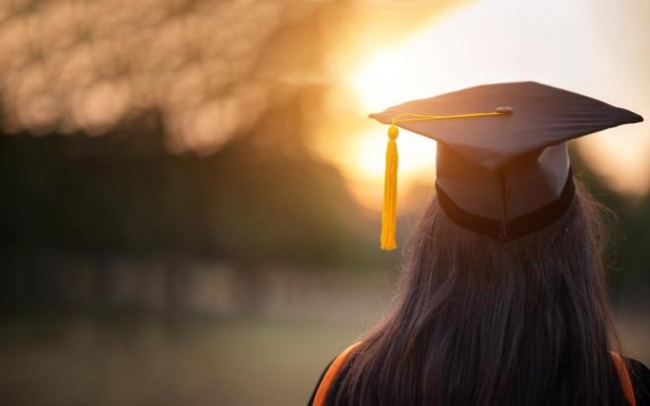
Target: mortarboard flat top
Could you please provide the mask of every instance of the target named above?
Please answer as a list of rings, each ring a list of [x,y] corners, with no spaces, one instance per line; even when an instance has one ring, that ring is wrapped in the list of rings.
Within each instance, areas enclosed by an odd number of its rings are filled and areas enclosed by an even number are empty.
[[[447,144],[464,157],[487,169],[495,170],[503,166],[513,158],[531,151],[619,125],[643,121],[642,117],[632,112],[586,96],[534,82],[518,82],[478,86],[430,98],[412,101],[392,107],[383,112],[369,116],[385,124],[390,124],[393,118],[401,113],[413,113],[431,115],[451,115],[472,112],[491,112],[502,106],[513,107],[513,113],[501,116],[425,121],[417,121],[398,123],[400,127]]]
[[[546,226],[555,220],[567,209],[573,195],[573,187],[565,141],[619,125],[644,121],[640,115],[586,96],[534,82],[518,82],[478,86],[429,98],[407,102],[370,116],[385,124],[392,124],[439,141],[436,185],[441,205],[446,213],[459,225],[477,232],[503,239],[515,238]],[[449,116],[496,112],[499,107],[509,107],[513,111],[508,114],[483,115],[455,118]],[[424,115],[422,120],[413,116]]]

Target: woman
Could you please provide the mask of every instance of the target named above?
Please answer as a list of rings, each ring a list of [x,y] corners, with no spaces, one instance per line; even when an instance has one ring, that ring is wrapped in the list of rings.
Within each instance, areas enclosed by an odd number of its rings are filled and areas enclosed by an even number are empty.
[[[393,141],[397,135],[393,126],[398,125],[439,140],[437,195],[420,223],[411,243],[403,277],[401,299],[394,313],[365,338],[342,353],[327,367],[308,405],[454,405],[650,405],[650,370],[639,362],[620,357],[606,292],[603,252],[607,234],[601,219],[601,210],[580,185],[574,185],[564,141],[601,129],[642,120],[638,115],[583,96],[531,82],[483,86],[398,106],[374,117],[392,125],[389,133]],[[506,100],[514,107],[496,109],[498,114],[480,113]]]

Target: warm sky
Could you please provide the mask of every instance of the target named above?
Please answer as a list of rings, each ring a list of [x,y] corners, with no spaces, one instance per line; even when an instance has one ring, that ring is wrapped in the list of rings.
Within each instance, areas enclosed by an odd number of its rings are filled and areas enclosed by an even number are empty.
[[[427,97],[484,83],[532,80],[578,92],[636,112],[650,120],[650,2],[643,0],[610,1],[606,0],[554,0],[541,2],[513,0],[483,0],[457,7],[418,31],[387,45],[367,44],[372,52],[353,69],[339,71],[339,92],[332,97],[333,108],[340,112],[346,110],[340,106],[346,95],[350,97],[348,118],[357,113],[359,120],[349,119],[351,129],[345,150],[331,153],[331,144],[323,149],[348,175],[360,200],[371,207],[379,207],[386,135],[386,128],[365,118],[367,114],[411,99]],[[595,170],[608,179],[615,188],[628,193],[645,193],[650,185],[650,124],[644,123],[612,129],[580,140],[579,144]],[[434,181],[435,142],[403,131],[398,141],[400,153],[400,184],[403,193],[414,180]]]
[[[121,120],[151,108],[161,112],[166,131],[166,145],[171,152],[213,152],[234,137],[265,126],[259,122],[287,100],[300,100],[301,91],[326,89],[324,107],[307,98],[307,106],[292,104],[303,123],[292,123],[318,153],[342,171],[359,201],[376,210],[381,204],[386,128],[368,119],[367,115],[398,103],[486,83],[532,80],[577,92],[632,110],[650,119],[650,0],[547,0],[543,2],[518,0],[320,0],[304,1],[282,0],[211,1],[141,0],[49,1],[0,1],[0,112],[4,131],[16,132],[26,128],[37,134],[83,130],[88,134],[101,135]],[[579,141],[594,169],[607,178],[616,189],[633,194],[648,192],[650,181],[650,123],[615,128]],[[400,153],[400,192],[405,195],[415,184],[429,190],[435,178],[435,142],[403,131],[398,141]],[[268,137],[281,145],[282,128],[274,128]]]

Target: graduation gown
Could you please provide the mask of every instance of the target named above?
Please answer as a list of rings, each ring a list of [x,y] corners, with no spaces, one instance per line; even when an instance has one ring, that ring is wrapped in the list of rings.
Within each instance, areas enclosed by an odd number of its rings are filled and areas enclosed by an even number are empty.
[[[625,358],[628,368],[628,372],[632,386],[634,397],[636,402],[636,406],[650,406],[650,369],[642,363],[636,360],[629,358]],[[337,362],[338,357],[331,361],[322,373],[315,387],[307,404],[307,406],[321,406],[315,404],[318,390],[329,369]],[[340,373],[345,374],[345,369],[341,369]],[[334,380],[331,385],[336,385],[336,380]]]

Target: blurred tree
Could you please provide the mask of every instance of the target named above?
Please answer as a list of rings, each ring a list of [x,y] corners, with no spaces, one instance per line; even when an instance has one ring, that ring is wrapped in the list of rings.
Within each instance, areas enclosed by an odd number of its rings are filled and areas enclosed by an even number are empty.
[[[329,165],[319,161],[309,154],[286,154],[256,146],[251,137],[245,137],[210,156],[200,157],[193,154],[168,155],[162,147],[159,115],[153,113],[134,122],[126,123],[100,138],[62,135],[35,138],[27,134],[0,137],[0,179],[6,190],[0,208],[4,232],[2,236],[4,249],[86,250],[92,252],[127,252],[138,253],[157,251],[216,255],[225,259],[324,262],[341,261],[359,236],[350,222],[363,217],[355,214],[356,206],[349,194],[340,175]]]

